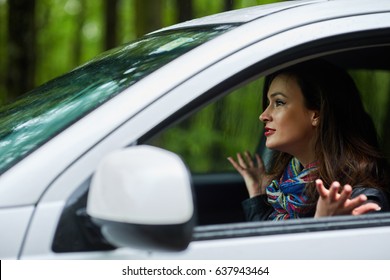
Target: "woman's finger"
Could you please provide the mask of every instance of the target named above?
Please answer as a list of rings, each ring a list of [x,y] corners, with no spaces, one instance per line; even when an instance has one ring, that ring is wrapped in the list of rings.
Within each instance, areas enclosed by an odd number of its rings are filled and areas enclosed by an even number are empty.
[[[241,173],[243,170],[241,166],[231,157],[229,157],[227,158],[234,168],[241,174]]]
[[[348,199],[350,198],[352,191],[352,187],[349,185],[345,185],[338,199],[338,203],[340,206],[344,205],[347,200]]]
[[[321,198],[324,199],[328,196],[329,191],[325,188],[321,179],[317,179],[315,182],[316,184],[316,188]]]
[[[247,168],[247,165],[242,156],[240,153],[237,153],[238,162],[241,166],[243,168]]]
[[[256,153],[255,155],[257,163],[258,168],[260,169],[262,173],[265,173],[265,170],[264,163],[261,157]]]
[[[367,201],[367,197],[364,195],[359,195],[358,197],[348,200],[347,205],[346,203],[345,210],[346,210],[350,213],[356,208],[361,206]]]
[[[251,154],[247,151],[243,154],[245,155],[246,161],[248,164],[250,168],[253,168],[254,167],[254,163],[252,159]]]
[[[337,201],[338,199],[338,194],[340,186],[339,182],[335,181],[331,184],[329,191],[329,195],[328,196],[330,201],[333,202]]]
[[[360,206],[355,208],[352,212],[352,215],[359,215],[364,214],[375,211],[380,211],[381,209],[381,208],[378,204],[370,202],[368,203],[366,203]]]

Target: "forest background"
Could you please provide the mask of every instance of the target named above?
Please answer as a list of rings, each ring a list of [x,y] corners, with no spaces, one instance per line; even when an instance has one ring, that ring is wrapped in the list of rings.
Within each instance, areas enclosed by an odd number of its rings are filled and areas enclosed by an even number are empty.
[[[22,94],[53,78],[65,73],[89,60],[103,51],[133,40],[151,31],[180,22],[224,11],[266,3],[281,2],[276,0],[0,0],[0,105],[13,100]]]

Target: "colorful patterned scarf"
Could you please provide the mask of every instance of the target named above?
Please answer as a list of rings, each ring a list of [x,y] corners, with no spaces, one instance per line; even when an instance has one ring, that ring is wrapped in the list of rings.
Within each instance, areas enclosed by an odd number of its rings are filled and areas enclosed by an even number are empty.
[[[313,163],[304,168],[296,158],[292,158],[285,170],[280,180],[273,180],[266,190],[268,201],[273,207],[276,210],[271,214],[270,219],[276,220],[291,219],[302,217],[315,208],[315,203],[309,203],[308,198],[304,193],[305,186],[316,179],[317,163]]]

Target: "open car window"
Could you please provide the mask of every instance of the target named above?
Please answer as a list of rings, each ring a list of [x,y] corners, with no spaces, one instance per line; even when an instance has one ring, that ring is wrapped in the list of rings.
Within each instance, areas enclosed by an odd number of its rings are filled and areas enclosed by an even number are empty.
[[[247,150],[253,152],[258,148],[262,152],[263,147],[260,147],[262,139],[263,124],[258,120],[262,110],[262,90],[264,77],[258,76],[230,90],[228,94],[204,106],[184,119],[147,140],[146,143],[172,151],[180,155],[193,173],[197,174],[223,172],[234,170],[226,160],[227,156]],[[372,118],[376,127],[380,142],[388,158],[390,154],[390,136],[387,128],[389,123],[390,114],[388,109],[390,105],[390,65],[386,68],[381,61],[377,66],[374,62],[358,65],[346,65],[342,62],[341,66],[347,70],[354,80],[359,90],[365,108]],[[366,60],[370,60],[372,55],[366,54],[377,52],[381,53],[390,47],[369,48],[361,50],[354,54],[346,53],[346,61],[350,61],[354,57],[360,57],[363,53],[367,56]],[[343,56],[343,52],[324,57],[334,63]]]
[[[263,79],[256,79],[236,89],[231,93],[209,104],[192,115],[149,140],[148,144],[160,147],[171,151],[181,156],[190,169],[193,174],[206,174],[233,171],[232,167],[226,159],[227,157],[245,149],[251,151],[255,150],[261,137],[263,128],[258,118],[259,113],[262,107],[261,92],[263,83]]]
[[[147,143],[172,151],[180,155],[188,166],[193,176],[194,190],[196,195],[199,225],[206,225],[241,222],[245,221],[241,207],[241,202],[248,197],[244,183],[242,179],[226,159],[229,155],[234,157],[237,152],[249,151],[253,154],[257,150],[268,162],[271,152],[264,147],[263,124],[258,120],[262,110],[262,89],[264,78],[260,76],[250,80],[231,90],[228,94],[209,104],[178,123],[172,126],[150,139]],[[390,104],[390,70],[380,67],[376,68],[370,65],[370,67],[354,65],[346,68],[355,81],[359,89],[365,108],[374,121],[383,151],[389,159],[390,143],[390,136],[387,128],[390,121],[390,115],[388,111]],[[368,48],[366,52],[375,52],[375,48]],[[324,57],[333,61],[335,56]]]

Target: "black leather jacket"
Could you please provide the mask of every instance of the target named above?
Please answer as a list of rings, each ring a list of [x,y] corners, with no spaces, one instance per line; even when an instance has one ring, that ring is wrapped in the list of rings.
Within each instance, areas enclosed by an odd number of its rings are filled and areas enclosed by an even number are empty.
[[[263,194],[252,198],[249,198],[243,201],[242,204],[245,215],[247,221],[256,221],[269,220],[270,215],[272,214],[274,210],[272,206],[268,203],[267,199],[267,195]],[[380,212],[390,211],[390,205],[388,196],[382,190],[374,188],[357,187],[353,188],[351,197],[353,198],[358,196],[361,194],[365,194],[370,202],[374,202],[378,204],[381,208]],[[315,213],[309,213],[306,217],[313,217]]]

